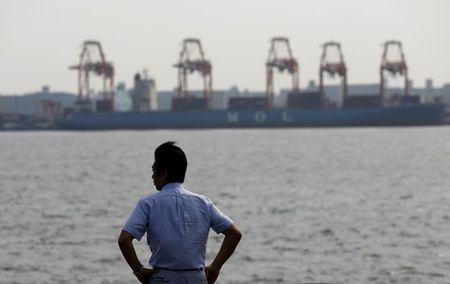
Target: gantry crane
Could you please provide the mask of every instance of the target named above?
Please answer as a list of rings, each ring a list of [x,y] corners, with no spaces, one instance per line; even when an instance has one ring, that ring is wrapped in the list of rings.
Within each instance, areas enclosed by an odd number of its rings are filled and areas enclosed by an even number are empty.
[[[292,77],[292,93],[299,93],[299,66],[297,60],[293,57],[292,52],[288,38],[284,37],[273,37],[270,42],[270,46],[268,58],[266,64],[266,93],[268,101],[269,106],[273,106],[274,94],[273,74],[273,70],[276,69],[281,72],[286,70]],[[279,50],[284,50],[285,54],[281,55]]]
[[[342,88],[343,98],[347,97],[348,92],[347,77],[347,70],[346,66],[342,52],[340,43],[336,42],[327,42],[322,45],[323,49],[319,71],[319,90],[321,94],[324,94],[324,73],[328,73],[333,78],[336,74],[342,78]],[[330,58],[334,56],[334,58]]]
[[[90,100],[90,74],[93,73],[94,75],[101,76],[103,81],[103,89],[102,93],[103,101],[110,101],[112,105],[114,93],[114,68],[111,62],[107,62],[103,51],[100,42],[91,40],[88,40],[83,43],[82,51],[79,57],[79,64],[74,66],[68,67],[73,70],[78,70],[78,100],[81,101]]]
[[[380,69],[380,94],[382,102],[385,96],[385,81],[386,83],[385,72],[389,73],[394,77],[398,75],[404,76],[404,96],[409,96],[408,77],[408,71],[403,51],[401,42],[392,40],[384,43],[384,47]],[[395,48],[398,51],[400,56],[397,60],[390,60],[389,56]]]
[[[203,78],[204,84],[204,88],[203,90],[205,99],[209,102],[211,98],[212,94],[212,67],[211,62],[205,59],[204,52],[201,43],[200,39],[190,38],[186,38],[183,42],[183,46],[180,54],[178,63],[173,66],[178,68],[178,97],[186,97],[188,93],[188,86],[187,79],[188,73],[192,73],[197,70]]]

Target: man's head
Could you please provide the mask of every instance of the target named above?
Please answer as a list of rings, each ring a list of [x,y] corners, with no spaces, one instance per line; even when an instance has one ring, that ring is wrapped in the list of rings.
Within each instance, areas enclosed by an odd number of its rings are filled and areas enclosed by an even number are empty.
[[[161,190],[162,187],[168,183],[175,182],[184,183],[185,175],[187,167],[187,160],[185,154],[182,149],[177,146],[174,146],[175,142],[169,141],[158,146],[154,153],[155,159],[153,166],[153,176],[152,176],[155,186],[157,190]]]

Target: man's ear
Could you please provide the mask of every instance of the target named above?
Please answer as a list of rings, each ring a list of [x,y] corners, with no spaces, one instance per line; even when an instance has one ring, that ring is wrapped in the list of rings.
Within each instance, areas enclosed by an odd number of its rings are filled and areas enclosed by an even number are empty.
[[[166,169],[163,169],[160,173],[159,177],[165,180],[166,178],[167,180],[168,174],[168,173]]]

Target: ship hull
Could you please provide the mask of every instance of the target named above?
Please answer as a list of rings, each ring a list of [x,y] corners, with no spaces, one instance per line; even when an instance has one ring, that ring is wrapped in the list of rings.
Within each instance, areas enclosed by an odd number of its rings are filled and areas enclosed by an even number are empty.
[[[292,109],[256,110],[241,110],[237,111],[225,110],[172,112],[168,111],[146,112],[115,112],[93,113],[74,113],[56,121],[57,125],[60,129],[87,130],[139,129],[184,129],[207,128],[238,128],[319,127],[395,126],[411,126],[434,125],[443,124],[444,106],[439,104],[425,104],[423,105],[411,105],[364,109],[326,109],[314,110]]]

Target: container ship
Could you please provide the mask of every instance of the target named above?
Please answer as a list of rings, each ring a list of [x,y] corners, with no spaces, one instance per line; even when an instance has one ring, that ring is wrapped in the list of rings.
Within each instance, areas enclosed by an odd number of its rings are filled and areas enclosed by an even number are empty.
[[[84,130],[142,129],[182,129],[205,128],[237,128],[292,127],[336,127],[359,126],[410,126],[437,125],[443,122],[444,105],[439,104],[419,104],[415,105],[410,105],[361,109],[325,109],[307,110],[291,109],[267,110],[249,110],[231,111],[227,110],[207,111],[186,111],[174,112],[170,111],[110,113],[74,113],[56,121],[60,129]]]
[[[124,112],[113,111],[113,103],[114,99],[113,82],[114,69],[111,63],[106,62],[100,43],[93,41],[85,41],[79,64],[71,68],[79,71],[79,97],[73,109],[66,110],[62,116],[55,121],[59,129],[84,130],[145,129],[190,129],[213,128],[252,128],[307,127],[411,126],[438,125],[444,122],[445,105],[437,102],[425,104],[421,103],[420,96],[409,95],[407,69],[400,41],[389,41],[385,43],[380,70],[380,93],[375,95],[347,95],[347,70],[339,43],[335,42],[324,43],[319,72],[320,76],[318,91],[299,91],[299,66],[292,54],[288,38],[276,37],[271,39],[268,59],[266,63],[266,95],[262,97],[239,97],[229,98],[227,107],[223,109],[215,109],[211,107],[212,95],[212,67],[210,61],[206,60],[199,40],[190,38],[183,41],[183,47],[178,63],[174,65],[178,70],[178,81],[177,96],[172,99],[171,110],[157,110],[154,86],[146,79],[136,75],[134,88],[131,94],[133,101],[132,111]],[[273,71],[288,72],[292,79],[292,88],[286,99],[284,106],[274,106]],[[324,78],[325,74],[342,78],[342,103],[337,105],[326,98],[324,91]],[[89,72],[103,76],[104,87],[102,99],[96,101],[95,112],[89,97]],[[384,94],[387,74],[404,76],[403,94],[389,97]],[[199,72],[204,81],[203,97],[192,96],[187,89],[187,75],[194,72]],[[88,61],[90,48],[97,48],[101,57],[98,61]],[[388,54],[393,48],[397,49],[400,59],[395,61],[389,60]],[[332,61],[327,57],[332,49],[337,55],[337,61]],[[188,53],[195,49],[199,57],[195,59]],[[280,56],[280,47],[287,52],[284,56]]]

